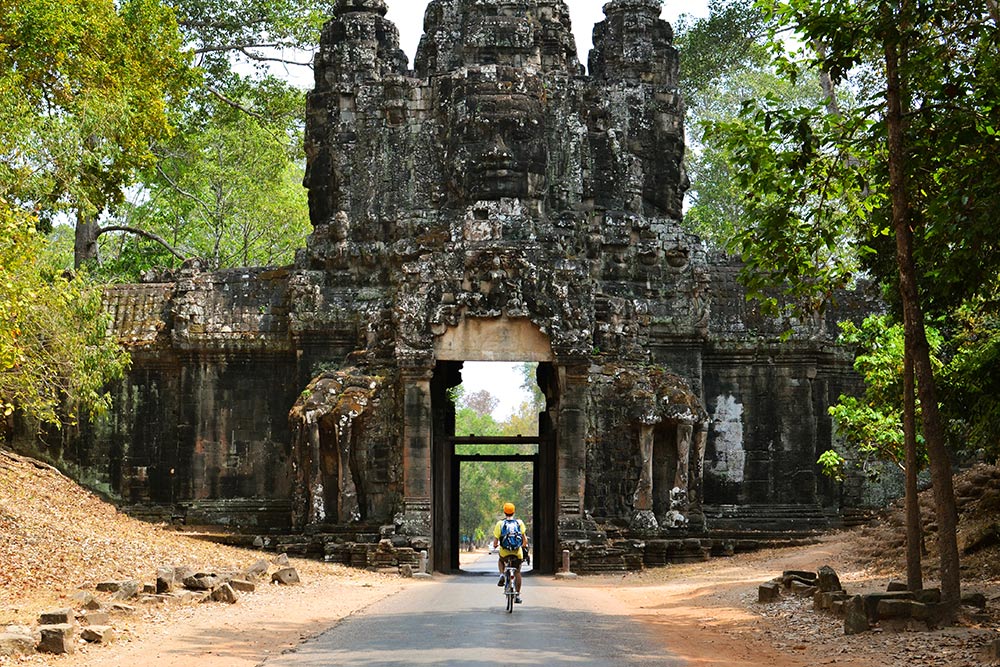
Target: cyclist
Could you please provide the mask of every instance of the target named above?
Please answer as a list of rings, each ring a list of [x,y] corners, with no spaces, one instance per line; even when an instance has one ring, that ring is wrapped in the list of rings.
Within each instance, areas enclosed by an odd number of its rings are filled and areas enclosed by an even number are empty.
[[[515,589],[517,593],[514,601],[518,604],[522,602],[520,595],[522,580],[521,565],[528,557],[528,539],[525,525],[523,521],[514,517],[515,507],[513,503],[507,501],[503,507],[505,518],[498,521],[494,527],[494,533],[493,548],[499,547],[499,570],[501,574],[498,586],[504,586],[503,572],[505,568],[505,560],[509,557],[513,558],[516,571],[515,578]]]

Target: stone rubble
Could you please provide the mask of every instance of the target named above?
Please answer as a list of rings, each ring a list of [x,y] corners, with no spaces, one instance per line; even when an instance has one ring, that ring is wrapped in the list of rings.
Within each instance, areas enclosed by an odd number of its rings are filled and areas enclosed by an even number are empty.
[[[5,632],[0,632],[0,657],[28,656],[35,653],[62,654],[75,653],[77,641],[92,644],[109,644],[119,639],[119,632],[111,622],[114,616],[135,614],[136,607],[122,601],[127,600],[143,605],[157,605],[169,602],[182,604],[201,602],[238,603],[240,593],[256,592],[256,582],[267,578],[272,568],[271,581],[277,584],[301,583],[297,570],[289,565],[287,555],[283,553],[273,557],[274,566],[262,559],[238,573],[225,571],[197,572],[186,566],[160,567],[156,569],[156,584],[145,584],[137,580],[105,581],[96,584],[93,589],[99,594],[104,594],[104,599],[88,591],[80,590],[69,596],[75,608],[50,609],[39,614],[37,627],[8,626]]]

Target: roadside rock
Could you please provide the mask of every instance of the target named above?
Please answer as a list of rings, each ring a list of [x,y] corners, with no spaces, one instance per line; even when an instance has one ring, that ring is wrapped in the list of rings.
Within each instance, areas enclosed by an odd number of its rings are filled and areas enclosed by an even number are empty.
[[[44,653],[61,654],[69,654],[75,652],[74,638],[74,625],[63,623],[62,624],[44,625],[39,628],[41,638],[37,647],[38,652]]]
[[[30,635],[17,633],[5,632],[0,634],[0,657],[14,657],[27,656],[35,653],[36,640]]]
[[[295,568],[287,567],[279,570],[272,575],[272,582],[284,585],[296,584],[300,583],[300,579]]]

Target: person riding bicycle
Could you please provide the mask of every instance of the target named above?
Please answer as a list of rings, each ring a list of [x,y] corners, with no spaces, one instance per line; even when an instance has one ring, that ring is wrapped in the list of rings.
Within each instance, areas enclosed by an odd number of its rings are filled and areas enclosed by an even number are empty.
[[[499,570],[501,574],[498,586],[504,586],[504,578],[505,560],[511,558],[516,571],[515,576],[516,603],[522,603],[520,595],[522,582],[521,567],[522,562],[530,562],[528,552],[528,539],[525,525],[523,521],[514,517],[515,507],[513,503],[507,501],[503,507],[505,518],[498,521],[493,530],[494,537],[493,548],[499,547]]]

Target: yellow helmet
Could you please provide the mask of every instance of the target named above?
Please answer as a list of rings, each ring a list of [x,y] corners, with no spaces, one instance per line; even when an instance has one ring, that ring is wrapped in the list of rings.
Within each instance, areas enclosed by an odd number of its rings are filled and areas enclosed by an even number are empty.
[[[515,512],[515,508],[514,504],[510,502],[506,502],[503,506],[503,511],[505,515],[513,515]]]

